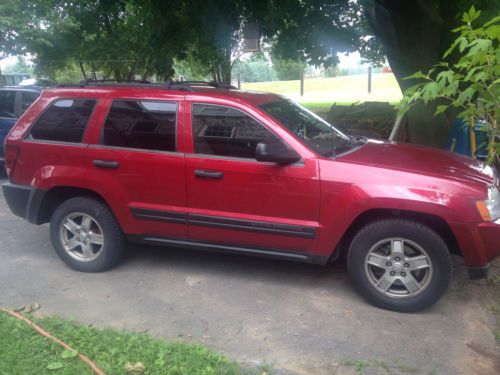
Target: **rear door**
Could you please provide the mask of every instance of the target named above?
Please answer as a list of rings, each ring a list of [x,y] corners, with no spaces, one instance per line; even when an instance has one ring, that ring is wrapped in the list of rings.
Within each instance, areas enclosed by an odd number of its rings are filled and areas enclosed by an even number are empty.
[[[292,165],[283,165],[267,162],[260,162],[255,159],[255,146],[261,141],[274,139],[283,140],[265,124],[263,119],[259,119],[243,110],[227,105],[193,102],[191,108],[189,134],[191,134],[191,150],[186,157],[190,239],[202,242],[235,245],[268,251],[274,250],[291,252],[290,257],[301,257],[310,255],[313,251],[319,226],[318,220],[320,196],[317,159],[304,154],[301,161]]]
[[[179,151],[178,130],[182,125],[182,119],[178,115],[183,97],[171,97],[167,99],[151,99],[110,97],[107,102],[108,112],[103,114],[102,127],[98,131],[96,144],[89,145],[87,166],[90,171],[88,182],[91,189],[100,193],[109,203],[123,228],[127,234],[144,236],[151,235],[173,238],[187,238],[186,209],[185,156]]]

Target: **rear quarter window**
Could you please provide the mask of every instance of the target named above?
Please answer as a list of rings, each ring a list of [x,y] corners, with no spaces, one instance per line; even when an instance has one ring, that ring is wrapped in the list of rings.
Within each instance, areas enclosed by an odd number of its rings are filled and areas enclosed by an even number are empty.
[[[82,99],[64,99],[58,100],[50,105],[50,106],[38,120],[32,128],[29,135],[29,139],[38,140],[79,143],[82,141],[85,130],[91,115],[98,100],[92,99]]]

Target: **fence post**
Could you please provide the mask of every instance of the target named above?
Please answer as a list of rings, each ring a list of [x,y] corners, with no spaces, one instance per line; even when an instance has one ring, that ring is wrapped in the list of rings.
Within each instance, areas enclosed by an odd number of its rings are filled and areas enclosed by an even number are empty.
[[[368,93],[371,93],[372,89],[372,68],[370,65],[368,68]]]
[[[300,96],[302,97],[304,94],[304,70],[301,70],[300,79]]]

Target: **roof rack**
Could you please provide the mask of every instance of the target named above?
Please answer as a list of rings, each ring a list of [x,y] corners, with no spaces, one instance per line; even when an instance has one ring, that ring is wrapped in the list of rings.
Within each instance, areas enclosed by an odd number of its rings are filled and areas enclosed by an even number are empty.
[[[196,88],[204,88],[208,87],[220,89],[237,89],[237,87],[228,84],[224,84],[214,81],[168,81],[162,84],[158,83],[153,83],[147,80],[126,80],[104,79],[97,80],[93,79],[86,79],[76,83],[65,83],[57,85],[56,87],[75,87],[98,86],[102,85],[105,86],[119,85],[145,87],[170,90],[191,91],[196,91]]]
[[[209,87],[221,89],[236,89],[238,88],[229,84],[224,84],[214,81],[169,81],[166,83],[167,89],[182,89],[188,91],[195,91],[195,87]]]

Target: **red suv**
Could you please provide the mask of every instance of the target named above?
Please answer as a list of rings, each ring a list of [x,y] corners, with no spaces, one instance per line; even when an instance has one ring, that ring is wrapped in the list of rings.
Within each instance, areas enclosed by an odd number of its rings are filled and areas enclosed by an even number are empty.
[[[4,195],[12,212],[36,224],[50,222],[51,239],[58,256],[72,268],[87,272],[104,271],[119,262],[128,240],[154,244],[262,256],[323,265],[345,255],[352,281],[363,296],[379,307],[406,312],[423,309],[437,301],[445,292],[451,276],[450,252],[462,255],[472,278],[485,276],[489,264],[500,252],[500,197],[498,176],[494,170],[473,160],[441,150],[347,136],[320,118],[294,102],[274,94],[245,92],[204,83],[188,82],[165,85],[94,83],[48,89],[18,121],[6,140],[5,160],[10,182],[3,185]]]

